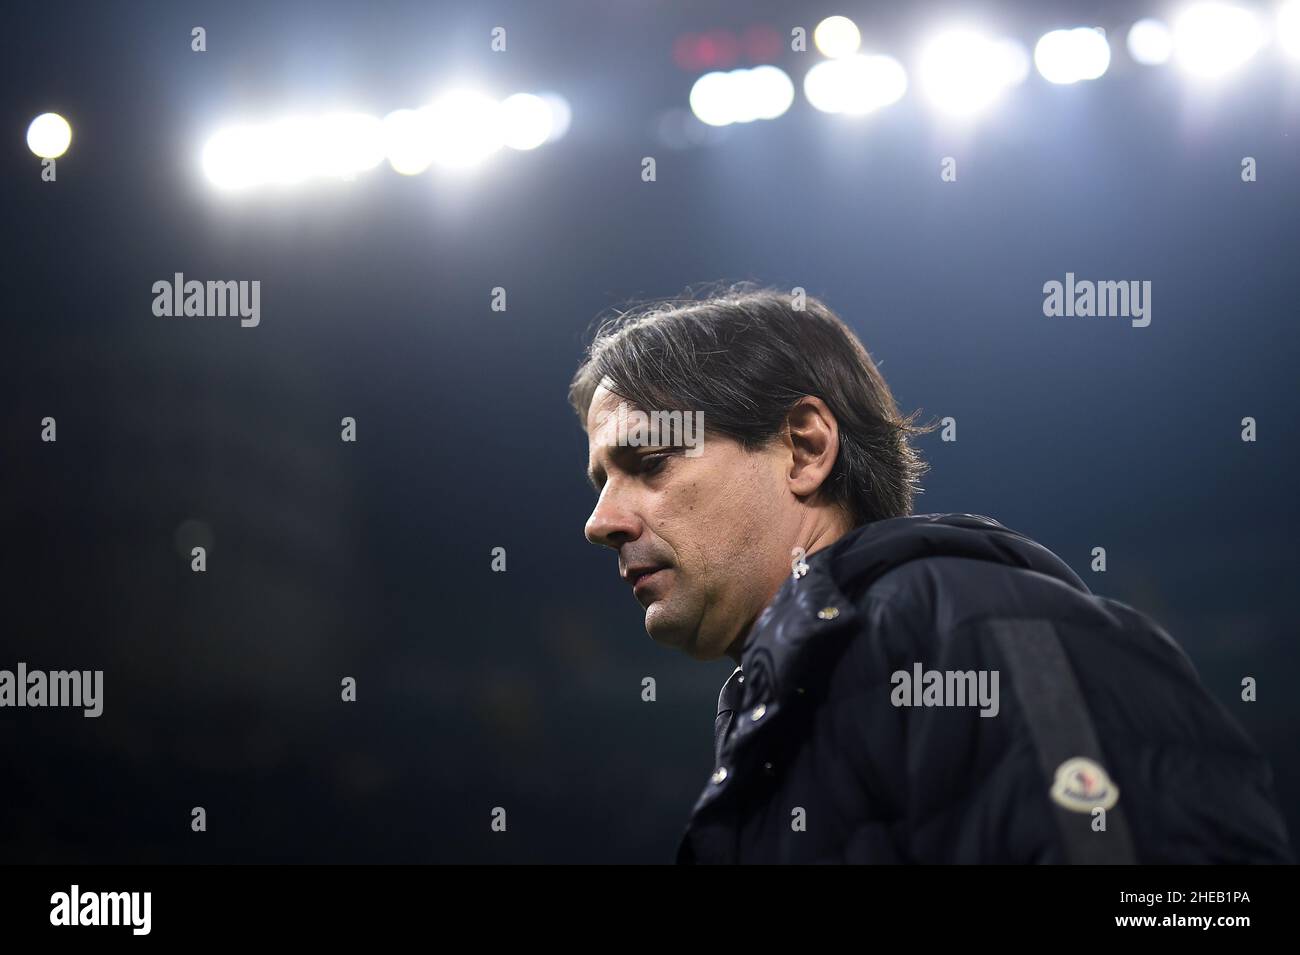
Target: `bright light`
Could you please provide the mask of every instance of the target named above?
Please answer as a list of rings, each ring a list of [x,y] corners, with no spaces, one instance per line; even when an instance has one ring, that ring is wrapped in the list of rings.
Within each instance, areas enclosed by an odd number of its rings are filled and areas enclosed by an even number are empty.
[[[1041,75],[1051,83],[1062,85],[1097,79],[1106,72],[1110,61],[1110,49],[1104,34],[1094,29],[1081,27],[1068,30],[1055,30],[1044,35],[1037,43],[1034,53],[1034,61]]]
[[[546,100],[533,94],[519,93],[511,96],[502,102],[500,111],[505,145],[516,150],[532,150],[550,139],[552,127],[551,107]]]
[[[941,35],[930,42],[923,51],[920,60],[920,82],[932,104],[941,111],[956,116],[973,116],[995,103],[1010,86],[1024,80],[1028,70],[1028,57],[1023,48],[1013,41],[993,39],[969,30],[957,30]]]
[[[896,102],[903,96],[907,88],[906,72],[898,61],[888,56],[868,55],[856,55],[842,59],[822,61],[811,68],[804,78],[804,93],[811,105],[823,112],[862,115]]]
[[[209,180],[218,187],[228,189],[244,188],[265,181],[258,162],[259,145],[255,130],[250,127],[231,127],[218,132],[207,141],[202,154],[202,166]]]
[[[26,138],[30,150],[37,156],[44,159],[55,159],[63,155],[70,145],[72,133],[70,125],[61,115],[54,113],[45,113],[36,117],[29,126]]]
[[[399,109],[388,114],[382,121],[382,135],[385,154],[393,170],[403,175],[416,175],[425,171],[432,164],[434,149],[433,141],[434,133],[428,110]]]
[[[1277,18],[1277,39],[1280,46],[1287,55],[1296,59],[1300,59],[1300,0],[1288,0],[1279,8]]]
[[[552,121],[551,130],[548,141],[553,142],[562,138],[568,131],[571,121],[572,112],[567,100],[558,93],[550,92],[544,92],[539,95],[548,104]]]
[[[325,115],[312,129],[314,154],[311,161],[312,174],[323,177],[350,180],[360,173],[378,166],[384,159],[383,133],[382,120],[372,115],[341,112]]]
[[[993,41],[993,57],[997,64],[999,73],[1005,86],[1008,87],[1021,84],[1026,80],[1031,70],[1031,55],[1025,46],[1018,41],[1008,38]]]
[[[1175,55],[1180,65],[1188,72],[1201,77],[1212,78],[1222,76],[1248,62],[1263,44],[1263,33],[1256,15],[1247,9],[1217,2],[1196,3],[1180,15],[1174,22]]]
[[[484,94],[467,90],[458,90],[442,95],[429,109],[434,131],[433,159],[438,164],[449,168],[464,169],[477,165],[503,146],[500,104]]]
[[[823,55],[832,59],[850,56],[858,51],[861,40],[859,28],[851,19],[843,16],[832,16],[821,21],[814,30],[814,44]]]
[[[267,181],[280,185],[293,185],[310,177],[313,172],[312,164],[316,155],[316,128],[310,120],[299,118],[290,118],[273,123],[259,131],[259,152],[262,157]]]
[[[788,75],[775,66],[761,66],[753,69],[738,69],[726,73],[714,71],[703,75],[693,85],[689,98],[691,110],[700,121],[712,126],[722,126],[778,117],[787,111],[794,99],[794,86]]]
[[[689,104],[696,117],[706,124],[714,126],[724,126],[732,122],[734,111],[731,92],[731,77],[725,72],[713,71],[698,78],[693,85],[689,97]]]
[[[203,149],[201,160],[205,174],[213,184],[225,189],[239,189],[268,184],[291,185],[311,179],[352,179],[358,173],[378,165],[384,156],[380,120],[364,114],[340,112],[316,117],[292,117],[258,126],[248,125],[225,128],[211,137]]]
[[[527,151],[563,135],[569,123],[569,104],[557,94],[516,94],[501,102],[480,93],[462,90],[448,93],[422,109],[397,109],[383,118],[354,112],[336,112],[315,116],[293,116],[258,125],[231,126],[217,131],[204,145],[201,157],[202,170],[213,184],[226,190],[265,185],[290,185],[318,179],[350,180],[386,160],[401,175],[419,175],[435,163],[458,169],[473,166],[504,145]]]
[[[1150,17],[1138,21],[1131,27],[1127,36],[1127,47],[1134,61],[1144,65],[1160,65],[1166,63],[1172,55],[1174,47],[1173,35],[1168,26],[1162,21]]]
[[[785,72],[776,66],[764,65],[749,70],[748,75],[744,78],[743,95],[747,103],[745,113],[757,119],[774,119],[784,114],[793,102],[795,94],[793,82]]]

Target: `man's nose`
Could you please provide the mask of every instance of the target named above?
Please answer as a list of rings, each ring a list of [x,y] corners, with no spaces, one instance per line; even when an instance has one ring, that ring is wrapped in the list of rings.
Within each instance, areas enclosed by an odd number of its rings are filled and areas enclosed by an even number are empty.
[[[592,543],[606,546],[617,549],[624,543],[637,539],[640,535],[642,526],[634,512],[618,501],[617,497],[609,493],[609,485],[607,485],[586,523],[584,530],[586,538]]]

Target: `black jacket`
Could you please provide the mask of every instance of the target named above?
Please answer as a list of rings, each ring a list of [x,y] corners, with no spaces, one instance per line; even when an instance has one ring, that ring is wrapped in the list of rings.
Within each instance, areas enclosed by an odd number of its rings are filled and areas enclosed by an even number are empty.
[[[1029,863],[1228,863],[1293,861],[1267,763],[1234,719],[1204,690],[1184,652],[1156,623],[1120,602],[1094,595],[1064,562],[1040,545],[984,516],[929,514],[868,523],[806,559],[807,574],[789,578],[754,624],[737,667],[720,692],[715,732],[715,770],[692,812],[676,856],[680,862]],[[974,706],[981,670],[986,703]]]

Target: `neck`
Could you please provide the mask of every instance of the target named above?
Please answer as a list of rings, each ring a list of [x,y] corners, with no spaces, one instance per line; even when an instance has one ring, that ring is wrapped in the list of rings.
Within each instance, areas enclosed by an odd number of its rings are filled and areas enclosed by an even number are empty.
[[[786,572],[772,589],[764,605],[769,604],[792,571],[791,566],[796,547],[802,549],[806,557],[833,544],[852,529],[852,523],[837,509],[832,512],[813,512],[806,516],[795,539],[797,543],[789,549],[790,559],[786,561]],[[753,626],[764,607],[760,607],[753,617],[746,621],[739,634],[727,648],[726,655],[734,661],[737,666],[741,665],[743,652],[752,633]]]

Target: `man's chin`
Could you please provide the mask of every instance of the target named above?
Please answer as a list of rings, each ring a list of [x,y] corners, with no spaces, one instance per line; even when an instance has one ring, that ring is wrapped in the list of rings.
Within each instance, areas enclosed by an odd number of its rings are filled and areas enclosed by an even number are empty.
[[[654,600],[645,611],[645,627],[648,634],[655,642],[663,646],[679,649],[684,649],[694,637],[693,629],[682,625],[682,623],[666,604],[666,599]]]
[[[686,623],[660,600],[652,603],[646,610],[645,623],[646,631],[656,644],[683,652],[696,660],[707,660],[719,657],[722,653],[712,653],[700,645],[698,625]]]

